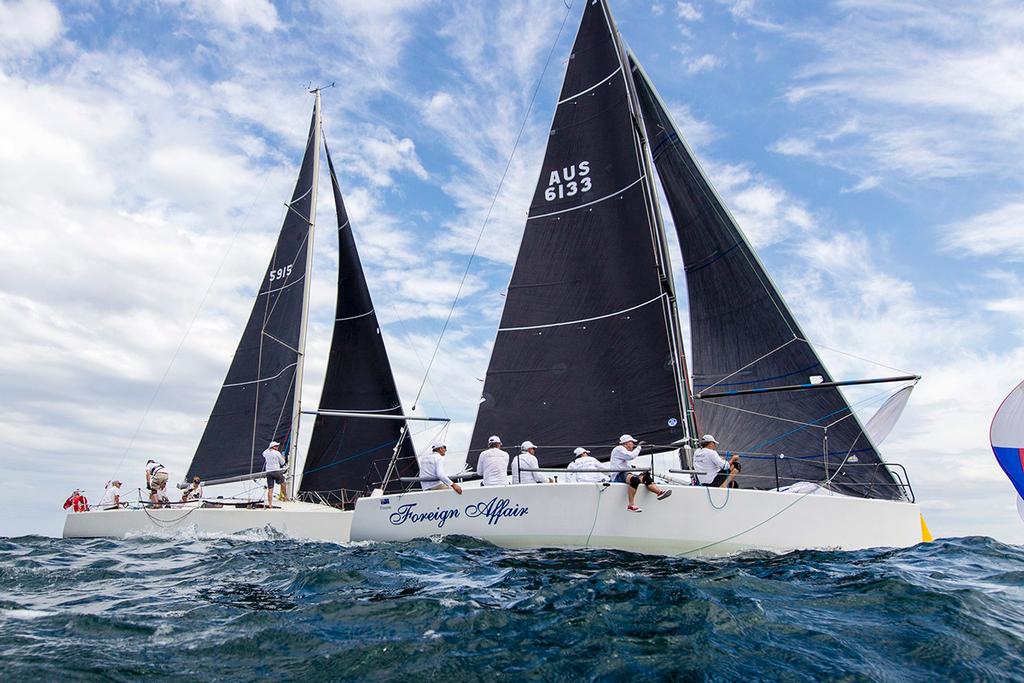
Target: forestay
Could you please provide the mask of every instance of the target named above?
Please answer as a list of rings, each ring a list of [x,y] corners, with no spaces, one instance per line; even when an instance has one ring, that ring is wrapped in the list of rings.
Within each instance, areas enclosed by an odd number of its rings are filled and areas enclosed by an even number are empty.
[[[684,437],[683,392],[669,282],[659,257],[660,243],[651,194],[620,51],[604,1],[587,2],[569,61],[553,120],[541,173],[534,195],[486,377],[471,443],[470,462],[474,464],[489,435],[496,433],[512,444],[528,438],[540,446],[536,456],[543,467],[569,464],[574,446],[610,447],[624,430],[643,440],[666,445]]]
[[[306,285],[306,272],[314,197],[315,171],[319,145],[317,114],[315,109],[297,182],[270,262],[262,281],[248,321],[188,472],[188,478],[198,475],[205,480],[237,476],[263,470],[262,451],[275,439],[288,447],[293,428],[295,392]]]
[[[327,157],[337,215],[339,252],[338,286],[335,321],[320,409],[377,414],[402,415],[402,408],[377,318],[367,285],[331,157],[327,151]],[[366,493],[369,487],[382,481],[388,463],[406,425],[405,420],[383,420],[325,415],[317,415],[299,492],[317,492],[331,503],[351,498],[354,493]],[[411,439],[407,436],[402,441],[395,475],[389,484],[388,491],[399,488],[398,476],[417,476],[418,471]]]
[[[631,57],[631,63],[651,152],[674,220],[684,260],[689,302],[694,393],[779,386],[811,381],[816,376],[827,383],[832,377],[809,343],[739,227],[707,179],[643,71]],[[834,387],[699,400],[696,407],[699,430],[715,434],[724,450],[745,455],[740,485],[747,488],[775,488],[777,467],[779,484],[785,485],[804,480],[821,482],[834,477],[831,488],[855,496],[894,499],[904,496],[840,391]]]

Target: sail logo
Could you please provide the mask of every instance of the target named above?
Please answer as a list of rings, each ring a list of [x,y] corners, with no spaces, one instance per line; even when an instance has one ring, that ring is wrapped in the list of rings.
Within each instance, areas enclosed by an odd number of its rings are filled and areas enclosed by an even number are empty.
[[[409,503],[399,506],[397,510],[389,515],[389,520],[392,525],[399,526],[408,522],[413,524],[422,523],[434,523],[438,529],[442,529],[449,520],[461,517],[486,519],[488,525],[496,525],[505,518],[515,518],[527,515],[529,511],[528,507],[513,504],[508,498],[500,498],[496,496],[487,501],[469,504],[461,510],[457,508],[443,508],[438,507],[431,511],[417,512],[417,503]]]
[[[291,274],[293,266],[290,264],[285,267],[279,268],[275,270],[270,270],[269,281],[273,282],[277,279],[283,279],[289,277]]]
[[[590,163],[587,159],[559,169],[552,170],[549,174],[549,182],[544,194],[546,202],[575,196],[576,194],[588,192],[592,189],[592,180],[589,176],[590,172]]]

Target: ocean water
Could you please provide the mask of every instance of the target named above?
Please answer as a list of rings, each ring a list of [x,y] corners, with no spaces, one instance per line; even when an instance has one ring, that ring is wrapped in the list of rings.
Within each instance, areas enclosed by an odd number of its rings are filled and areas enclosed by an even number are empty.
[[[614,551],[510,551],[468,538],[342,546],[255,535],[236,537],[173,538],[148,536],[125,540],[63,540],[38,537],[0,538],[0,668],[4,681],[135,680],[160,676],[177,681],[334,680],[704,680],[869,681],[1024,680],[1024,549],[979,537],[944,540],[903,550],[753,554],[718,560],[659,558]]]

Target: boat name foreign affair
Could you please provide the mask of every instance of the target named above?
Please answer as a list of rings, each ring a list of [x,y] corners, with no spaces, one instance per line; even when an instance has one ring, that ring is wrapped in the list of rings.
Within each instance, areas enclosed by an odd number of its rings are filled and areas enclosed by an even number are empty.
[[[408,503],[400,505],[396,511],[390,515],[389,520],[393,526],[399,526],[409,522],[413,524],[424,522],[436,522],[437,528],[442,528],[449,519],[457,518],[464,515],[469,518],[484,517],[489,525],[496,525],[504,518],[514,518],[526,516],[529,512],[529,508],[512,503],[508,498],[500,498],[496,496],[487,501],[469,504],[462,509],[456,508],[448,508],[442,509],[438,506],[434,511],[422,512],[416,512],[417,503]],[[386,498],[381,501],[381,507],[387,509],[390,505],[390,500]]]

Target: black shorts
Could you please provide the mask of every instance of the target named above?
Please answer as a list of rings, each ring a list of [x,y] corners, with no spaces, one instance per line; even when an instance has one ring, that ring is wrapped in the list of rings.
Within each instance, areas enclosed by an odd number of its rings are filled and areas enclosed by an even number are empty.
[[[729,473],[726,471],[720,471],[711,483],[701,484],[706,487],[720,487],[726,480]],[[737,483],[735,480],[730,483],[730,488],[739,488]]]
[[[618,472],[612,482],[625,483],[635,489],[637,489],[641,483],[646,486],[653,484],[653,479],[650,472]]]
[[[275,482],[282,487],[285,487],[285,475],[281,472],[272,472],[267,474],[266,479],[266,484],[268,489],[273,489]]]

